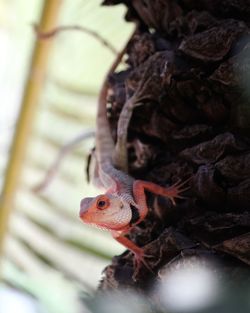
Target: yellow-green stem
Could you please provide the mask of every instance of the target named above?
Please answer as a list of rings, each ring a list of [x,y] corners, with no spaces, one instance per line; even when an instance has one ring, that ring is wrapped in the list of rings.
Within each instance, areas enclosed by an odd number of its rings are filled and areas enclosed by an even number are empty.
[[[40,95],[43,87],[43,83],[46,69],[51,42],[51,38],[47,40],[36,40],[33,54],[27,81],[23,99],[17,124],[14,135],[8,164],[5,176],[0,202],[0,258],[3,253],[4,241],[8,228],[9,218],[13,207],[15,196],[18,186],[28,141],[31,133],[33,123],[38,106]],[[57,13],[58,13],[61,2],[61,0],[45,0],[41,16],[39,29],[44,32],[48,31],[55,26]]]

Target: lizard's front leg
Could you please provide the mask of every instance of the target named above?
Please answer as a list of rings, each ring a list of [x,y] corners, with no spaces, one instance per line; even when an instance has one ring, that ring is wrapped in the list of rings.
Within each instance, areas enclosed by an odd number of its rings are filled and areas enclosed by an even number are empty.
[[[149,266],[145,260],[145,256],[143,248],[139,247],[126,237],[122,234],[119,233],[115,231],[113,231],[112,234],[113,238],[115,239],[125,247],[134,253],[135,257],[134,261],[134,265],[137,273],[139,270],[142,263],[146,268],[152,272],[152,270]]]
[[[190,188],[185,186],[190,179],[190,178],[182,182],[178,181],[178,182],[169,187],[165,188],[151,182],[139,180],[136,180],[133,185],[133,192],[135,200],[135,201],[140,209],[140,214],[142,218],[143,219],[147,213],[147,205],[146,201],[145,190],[147,190],[155,194],[159,195],[164,196],[170,199],[173,204],[176,205],[175,199],[179,198],[181,199],[185,198],[179,194],[183,192],[188,189]]]
[[[146,200],[145,189],[155,194],[161,195],[169,198],[174,205],[176,204],[175,199],[178,198],[185,198],[179,194],[186,190],[190,188],[184,186],[190,179],[183,182],[178,182],[167,188],[162,187],[154,183],[140,180],[136,180],[133,184],[133,195],[137,206],[135,207],[138,209],[139,217],[138,221],[135,223],[137,224],[145,218],[148,212],[148,209]],[[121,243],[135,254],[135,260],[137,269],[139,269],[141,263],[152,272],[152,270],[149,265],[145,262],[144,258],[145,256],[143,248],[137,247],[135,244],[125,237],[122,236],[114,237],[114,238]]]

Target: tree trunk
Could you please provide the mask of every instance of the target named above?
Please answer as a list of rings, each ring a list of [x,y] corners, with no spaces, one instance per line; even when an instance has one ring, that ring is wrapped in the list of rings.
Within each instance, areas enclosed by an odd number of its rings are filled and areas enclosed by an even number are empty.
[[[138,91],[144,100],[134,111],[128,132],[129,172],[133,177],[157,183],[163,186],[171,185],[179,179],[184,180],[192,176],[189,190],[184,193],[185,199],[179,199],[175,207],[166,199],[148,194],[149,213],[145,220],[132,230],[129,237],[140,246],[145,246],[145,253],[152,256],[147,260],[155,275],[142,266],[139,272],[134,271],[132,254],[128,252],[113,258],[112,264],[105,269],[104,277],[99,287],[102,290],[120,287],[132,287],[145,290],[157,277],[160,270],[169,266],[173,260],[180,261],[186,256],[192,256],[196,258],[215,258],[220,264],[233,278],[241,268],[247,269],[250,264],[250,98],[248,87],[250,77],[250,0],[202,0],[198,1],[190,0],[175,1],[171,0],[105,0],[106,5],[125,3],[128,9],[126,19],[138,22],[138,32],[131,41],[128,49],[127,70],[114,74],[110,79],[111,97],[110,121],[114,137],[116,137],[117,120],[126,99]]]

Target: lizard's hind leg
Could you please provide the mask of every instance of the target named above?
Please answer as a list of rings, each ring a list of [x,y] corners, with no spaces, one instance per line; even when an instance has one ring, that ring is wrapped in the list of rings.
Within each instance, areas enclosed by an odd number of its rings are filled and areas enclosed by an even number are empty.
[[[125,172],[128,172],[128,166],[127,145],[127,136],[129,124],[132,116],[133,111],[135,107],[140,105],[141,103],[139,102],[135,92],[135,94],[126,101],[124,105],[120,114],[120,115],[117,128],[117,140],[113,157],[113,162],[115,167]]]

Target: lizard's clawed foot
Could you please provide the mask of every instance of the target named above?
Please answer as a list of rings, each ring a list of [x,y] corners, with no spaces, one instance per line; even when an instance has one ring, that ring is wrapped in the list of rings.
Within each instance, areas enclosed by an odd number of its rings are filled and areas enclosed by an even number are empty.
[[[168,188],[166,188],[166,195],[171,201],[173,205],[176,205],[176,199],[186,199],[186,197],[180,194],[187,190],[191,187],[186,184],[189,183],[192,178],[193,177],[189,177],[189,178],[182,182],[179,180],[174,184]]]
[[[153,256],[145,254],[142,248],[139,249],[136,253],[134,253],[135,256],[134,261],[134,265],[135,271],[134,276],[136,276],[140,269],[143,264],[152,274],[155,274],[152,269],[148,264],[145,259],[146,258],[150,258]]]

